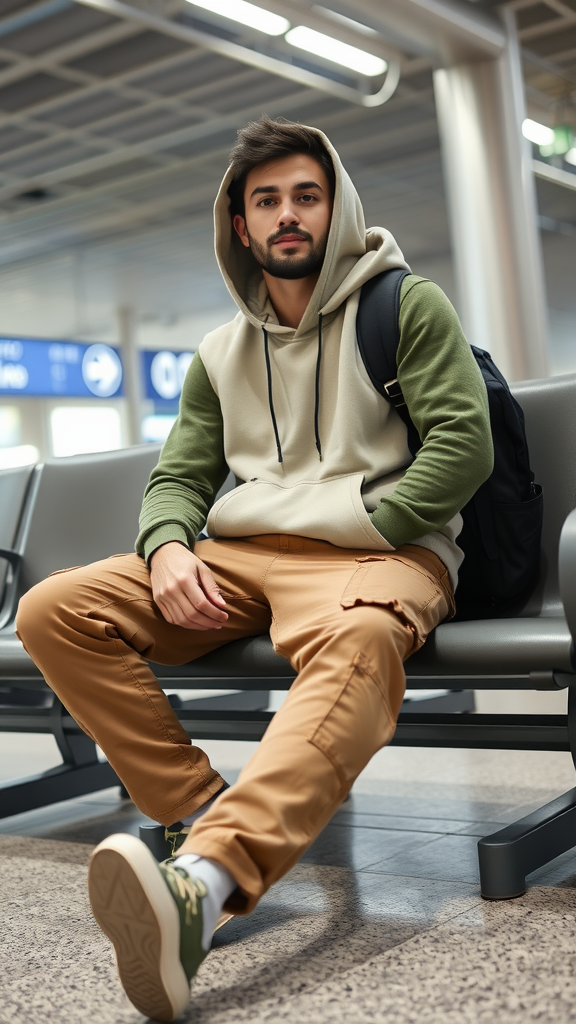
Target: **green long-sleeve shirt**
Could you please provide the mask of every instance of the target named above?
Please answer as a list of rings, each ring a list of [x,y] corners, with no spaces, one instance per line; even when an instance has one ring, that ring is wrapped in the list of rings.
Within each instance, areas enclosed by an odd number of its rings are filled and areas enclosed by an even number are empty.
[[[375,528],[395,548],[444,527],[465,504],[492,470],[493,456],[486,389],[454,309],[442,291],[431,282],[410,275],[404,280],[401,293],[398,377],[412,420],[424,444],[391,494],[386,494],[369,516]],[[228,471],[224,441],[226,426],[220,401],[200,354],[195,355],[184,383],[179,415],[163,448],[158,465],[152,473],[144,498],[136,549],[146,560],[161,544],[176,540],[192,548]],[[283,533],[283,523],[278,521],[277,530]]]

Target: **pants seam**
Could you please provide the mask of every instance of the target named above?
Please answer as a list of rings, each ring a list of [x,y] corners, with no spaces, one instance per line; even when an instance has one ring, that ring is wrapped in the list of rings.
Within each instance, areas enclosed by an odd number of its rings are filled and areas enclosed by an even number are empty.
[[[285,551],[281,551],[281,552],[273,557],[268,563],[262,574],[260,582],[261,589],[264,596],[266,596],[266,582],[268,574],[274,562],[280,558],[285,554]]]
[[[391,710],[388,698],[372,670],[372,666],[370,661],[363,652],[359,652],[355,657],[354,664],[360,672],[368,676],[377,688],[381,696],[390,722],[394,722],[394,717]],[[360,662],[361,658],[362,664]]]
[[[349,788],[345,775],[339,765],[334,761],[326,750],[315,742],[315,738],[326,723],[328,718],[348,687],[356,670],[361,674],[368,677],[372,684],[376,687],[381,698],[386,716],[391,726],[395,720],[390,708],[389,702],[382,689],[372,673],[367,668],[371,664],[362,652],[358,652],[355,656],[349,673],[336,698],[311,734],[307,737],[307,741],[311,743],[329,762],[335,771],[341,786],[341,792],[345,795]]]
[[[164,722],[147,693],[135,675],[127,661],[119,646],[119,641],[114,640],[118,655],[128,673],[141,694],[145,698],[149,705],[150,709],[155,716],[165,734],[166,738],[172,743],[173,747],[177,752],[180,760],[184,762],[188,768],[192,768],[196,774],[205,784],[209,781],[206,777],[195,765],[191,765],[188,759],[185,758],[177,743],[171,735]]]

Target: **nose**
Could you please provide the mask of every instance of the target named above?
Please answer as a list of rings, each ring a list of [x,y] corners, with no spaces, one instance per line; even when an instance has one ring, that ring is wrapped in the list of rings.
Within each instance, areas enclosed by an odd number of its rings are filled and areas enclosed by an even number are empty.
[[[280,206],[278,214],[277,223],[279,228],[290,224],[294,225],[299,223],[299,216],[296,208],[288,199]]]

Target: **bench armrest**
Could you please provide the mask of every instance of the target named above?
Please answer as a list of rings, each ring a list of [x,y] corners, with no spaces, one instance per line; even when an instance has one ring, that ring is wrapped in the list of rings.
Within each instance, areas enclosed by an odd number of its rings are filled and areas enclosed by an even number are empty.
[[[559,584],[560,594],[568,624],[574,643],[576,643],[576,508],[567,517],[561,532],[559,548]]]
[[[4,560],[8,562],[12,569],[11,578],[5,588],[3,594],[0,591],[0,629],[2,629],[14,618],[17,604],[18,588],[20,573],[20,568],[23,560],[21,554],[10,549],[0,548],[0,560]]]
[[[15,569],[17,568],[22,560],[22,555],[19,553],[9,549],[0,548],[0,558],[5,560]]]

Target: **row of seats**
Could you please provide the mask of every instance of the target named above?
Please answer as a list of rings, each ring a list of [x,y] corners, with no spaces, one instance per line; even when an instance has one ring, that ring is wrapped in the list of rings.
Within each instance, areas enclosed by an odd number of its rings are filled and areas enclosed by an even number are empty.
[[[531,598],[507,617],[441,624],[406,667],[410,689],[569,689],[569,716],[488,716],[467,714],[423,713],[401,715],[393,742],[414,745],[576,750],[575,662],[576,608],[576,374],[517,385],[513,391],[524,410],[533,468],[545,494],[541,578]],[[53,732],[62,754],[63,766],[44,775],[0,786],[0,816],[89,792],[118,781],[109,766],[98,761],[94,746],[57,701],[29,701],[31,691],[47,694],[46,684],[14,634],[14,620],[19,597],[51,572],[77,564],[85,564],[118,552],[132,550],[144,486],[160,452],[158,446],[142,446],[117,452],[50,460],[36,467],[0,472],[0,731]],[[526,873],[576,844],[576,789],[533,816],[479,843],[482,894],[499,899],[523,891]],[[275,654],[268,636],[235,642],[191,664],[177,667],[152,666],[163,688],[255,691],[288,689],[295,674],[287,661]],[[272,714],[258,708],[213,712],[183,705],[177,712],[185,727],[196,738],[258,739],[263,734]]]

